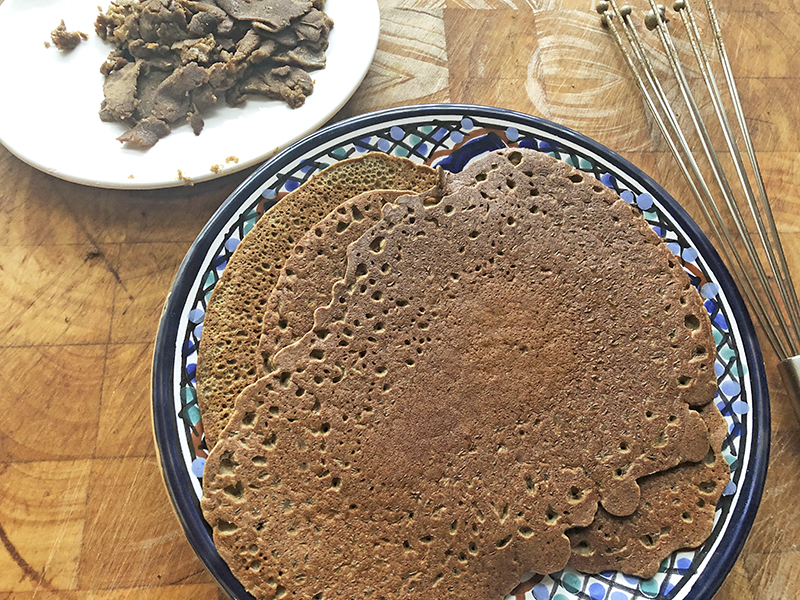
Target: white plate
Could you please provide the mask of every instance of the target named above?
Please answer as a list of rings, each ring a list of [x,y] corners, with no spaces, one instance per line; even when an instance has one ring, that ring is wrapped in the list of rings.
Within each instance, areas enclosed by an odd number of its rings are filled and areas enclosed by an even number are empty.
[[[63,179],[99,187],[145,189],[184,185],[186,177],[194,183],[228,174],[260,162],[323,124],[343,106],[360,84],[372,61],[379,37],[380,19],[377,0],[328,0],[325,11],[334,21],[325,69],[311,73],[316,89],[301,108],[291,109],[283,102],[251,98],[243,108],[219,107],[205,117],[205,126],[200,136],[195,136],[188,125],[183,124],[147,151],[128,149],[115,139],[127,129],[123,124],[102,122],[97,115],[102,99],[103,77],[98,69],[112,48],[94,33],[94,21],[98,13],[97,3],[85,0],[5,0],[0,6],[0,79],[3,83],[0,98],[0,142],[22,160],[39,169]],[[62,18],[69,31],[80,30],[90,36],[74,50],[66,53],[44,45]],[[110,1],[104,0],[102,7],[106,9]]]

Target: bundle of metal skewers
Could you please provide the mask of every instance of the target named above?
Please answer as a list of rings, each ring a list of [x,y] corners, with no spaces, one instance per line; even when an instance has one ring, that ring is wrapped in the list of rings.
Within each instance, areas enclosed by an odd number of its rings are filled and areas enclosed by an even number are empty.
[[[647,51],[634,21],[634,10],[629,6],[618,7],[616,0],[600,1],[596,8],[603,22],[619,47],[653,117],[701,209],[726,263],[779,358],[779,370],[796,414],[800,418],[800,306],[781,243],[724,44],[718,15],[711,0],[704,0],[708,19],[707,28],[718,58],[713,62],[721,71],[724,82],[725,98],[712,69],[712,59],[705,48],[698,20],[688,0],[677,0],[672,7],[682,23],[704,84],[693,90],[671,33],[666,8],[649,0],[650,8],[643,16],[643,27],[657,34],[680,94],[677,104],[668,97],[666,83],[658,75],[654,60]],[[710,99],[714,117],[708,125],[699,108]],[[718,150],[712,141],[712,132],[721,132],[725,144]],[[686,114],[691,121],[689,132],[681,127],[678,116]],[[726,104],[733,110],[735,131]],[[725,170],[721,154],[729,166]]]

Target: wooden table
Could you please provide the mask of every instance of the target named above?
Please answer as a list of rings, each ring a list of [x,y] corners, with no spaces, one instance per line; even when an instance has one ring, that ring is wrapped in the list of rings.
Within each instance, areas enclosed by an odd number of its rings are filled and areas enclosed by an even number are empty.
[[[0,147],[0,541],[0,598],[134,599],[214,598],[223,596],[188,544],[171,507],[157,465],[151,432],[149,382],[152,352],[160,311],[179,263],[206,220],[252,169],[191,187],[157,191],[109,191],[67,183],[33,169]],[[463,102],[495,105],[542,116],[581,131],[633,161],[667,188],[702,224],[702,219],[638,95],[621,58],[593,9],[594,0],[381,0],[382,28],[378,52],[365,82],[336,119],[387,107],[425,102]],[[800,175],[800,79],[800,0],[718,0],[743,100],[792,268],[800,272],[800,204],[794,190]],[[800,431],[777,375],[775,354],[762,342],[772,398],[772,441],[770,467],[760,511],[746,546],[716,598],[720,600],[800,598]]]

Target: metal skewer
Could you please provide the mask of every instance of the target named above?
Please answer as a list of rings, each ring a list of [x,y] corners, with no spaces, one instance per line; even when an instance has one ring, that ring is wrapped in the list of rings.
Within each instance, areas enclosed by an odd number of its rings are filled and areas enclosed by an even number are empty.
[[[723,202],[719,203],[701,170],[670,102],[634,26],[631,6],[618,7],[616,0],[603,0],[597,4],[597,10],[624,57],[638,86],[705,217],[738,284],[779,358],[779,369],[797,416],[800,420],[800,305],[780,240],[741,104],[712,0],[705,0],[713,42],[721,63],[728,94],[749,163],[755,186],[751,182],[707,54],[689,0],[677,0],[673,6],[683,23],[722,134],[745,202],[740,202],[723,167],[685,73],[668,27],[665,7],[649,0],[650,10],[645,14],[644,25],[657,34],[702,149],[702,154],[711,168],[714,183]],[[746,214],[752,218],[766,261],[765,265],[749,233]],[[725,220],[733,221],[733,232]],[[744,247],[744,256],[738,249]]]

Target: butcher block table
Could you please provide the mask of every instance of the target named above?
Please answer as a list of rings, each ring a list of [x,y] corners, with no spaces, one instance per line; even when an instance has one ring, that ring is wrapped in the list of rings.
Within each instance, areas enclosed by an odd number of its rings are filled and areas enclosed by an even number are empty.
[[[103,190],[65,182],[30,167],[0,147],[0,599],[209,599],[225,597],[187,542],[166,493],[154,447],[150,409],[150,368],[160,313],[180,262],[208,218],[253,169],[190,186],[154,191]],[[577,130],[629,159],[666,188],[706,230],[701,214],[646,109],[611,37],[601,28],[593,0],[381,0],[381,35],[375,60],[363,84],[334,120],[384,108],[421,103],[455,102],[497,106],[540,116]],[[800,78],[800,0],[718,0],[726,41],[779,228],[795,277],[800,279]],[[774,352],[761,337],[771,396],[772,433],[769,469],[760,510],[739,559],[715,598],[721,600],[799,598],[800,594],[800,430],[779,379]]]

